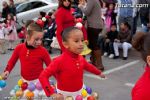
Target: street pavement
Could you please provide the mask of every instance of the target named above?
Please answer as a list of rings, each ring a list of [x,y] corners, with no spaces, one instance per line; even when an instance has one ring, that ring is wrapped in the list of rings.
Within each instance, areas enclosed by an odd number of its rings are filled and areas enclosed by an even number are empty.
[[[95,91],[99,93],[100,99],[98,100],[131,100],[131,92],[134,85],[137,80],[142,74],[144,72],[144,68],[143,68],[145,64],[144,63],[141,59],[140,54],[133,49],[132,48],[129,52],[129,56],[127,60],[122,60],[121,56],[119,59],[110,59],[107,57],[103,57],[103,63],[105,67],[105,69],[104,74],[105,74],[107,78],[106,79],[102,79],[90,73],[86,72],[85,71],[84,78],[84,82],[85,84],[93,89],[93,91]],[[20,78],[20,71],[19,60],[11,73],[9,77],[6,81],[7,82],[7,86],[1,91],[0,92],[0,100],[5,100],[4,98],[8,97],[9,95],[10,90],[17,84],[17,82]],[[10,56],[11,56],[12,52],[8,51],[7,54],[0,55],[0,73],[3,72],[4,69]],[[59,55],[59,50],[54,49],[52,54],[50,54],[51,56],[51,58],[53,58]],[[88,56],[86,58],[89,62],[89,56]],[[122,55],[122,54],[123,53],[119,54]],[[73,87],[73,82],[72,85]]]

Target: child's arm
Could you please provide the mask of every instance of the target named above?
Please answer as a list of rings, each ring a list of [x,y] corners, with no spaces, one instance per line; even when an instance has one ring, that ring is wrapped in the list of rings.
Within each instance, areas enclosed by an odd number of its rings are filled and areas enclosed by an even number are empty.
[[[96,67],[89,63],[83,58],[84,60],[84,69],[94,74],[99,75],[102,73],[101,71],[96,68]]]
[[[14,51],[12,55],[7,64],[7,66],[2,74],[2,76],[5,80],[6,79],[11,71],[14,67],[19,57],[19,53],[20,49],[19,50],[20,46],[17,46]]]
[[[45,92],[46,96],[48,96],[48,97],[52,95],[53,93],[54,95],[54,90],[50,85],[49,78],[56,73],[57,73],[57,66],[58,62],[57,64],[54,60],[53,62],[51,62],[49,66],[43,71],[42,72],[39,77],[39,80]]]
[[[46,66],[47,66],[51,63],[51,59],[49,54],[45,48],[44,47],[44,51],[43,55],[44,53],[43,58],[44,63],[45,61]]]
[[[90,72],[100,76],[101,78],[105,78],[105,76],[101,71],[91,64],[89,63],[84,59],[84,69]]]

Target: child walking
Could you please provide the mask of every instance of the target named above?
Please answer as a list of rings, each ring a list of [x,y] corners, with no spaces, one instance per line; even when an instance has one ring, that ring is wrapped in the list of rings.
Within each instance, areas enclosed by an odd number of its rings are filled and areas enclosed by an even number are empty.
[[[11,14],[9,14],[7,15],[6,24],[6,29],[8,32],[6,35],[6,39],[8,40],[9,44],[9,48],[7,49],[12,50],[14,49],[14,43],[18,38],[17,34],[16,25],[14,18],[15,17]]]
[[[133,47],[138,51],[141,53],[142,58],[146,64],[145,67],[145,71],[141,77],[139,79],[135,85],[132,91],[132,100],[150,100],[150,84],[149,86],[150,82],[150,31],[149,33],[145,33],[140,32],[136,33],[133,37],[132,42]]]
[[[64,97],[71,96],[73,96],[74,100],[77,95],[81,94],[81,90],[83,89],[84,82],[83,84],[83,71],[86,70],[99,76],[103,78],[105,77],[101,72],[101,71],[91,64],[90,64],[80,55],[78,55],[82,52],[83,48],[83,43],[84,39],[83,38],[83,34],[81,30],[76,27],[69,27],[65,29],[62,34],[62,38],[63,44],[66,49],[59,57],[55,58],[53,62],[40,74],[39,79],[44,90],[47,96],[53,96],[58,99],[60,96],[60,94],[63,94]],[[50,85],[48,78],[52,76],[53,75],[56,79],[57,83],[56,87],[57,89],[57,93],[61,93],[59,94],[55,94],[53,89]],[[73,83],[75,84],[72,84]]]
[[[47,67],[50,64],[51,60],[49,54],[45,48],[41,46],[42,42],[43,35],[43,31],[39,25],[34,22],[31,22],[27,27],[27,31],[26,42],[24,43],[18,44],[15,49],[7,64],[7,65],[3,73],[2,74],[2,78],[7,80],[8,76],[14,67],[18,59],[20,60],[21,72],[21,79],[26,82],[29,82],[37,80],[40,74],[43,70],[43,63],[45,63]]]

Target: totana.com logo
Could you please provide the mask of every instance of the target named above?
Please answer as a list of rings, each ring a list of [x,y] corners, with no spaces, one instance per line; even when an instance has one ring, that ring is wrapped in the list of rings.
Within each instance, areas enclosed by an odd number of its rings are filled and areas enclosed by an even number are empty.
[[[138,8],[144,7],[147,8],[150,6],[149,4],[134,4],[136,5],[130,4],[117,4],[117,7],[132,7],[135,8],[133,7]]]

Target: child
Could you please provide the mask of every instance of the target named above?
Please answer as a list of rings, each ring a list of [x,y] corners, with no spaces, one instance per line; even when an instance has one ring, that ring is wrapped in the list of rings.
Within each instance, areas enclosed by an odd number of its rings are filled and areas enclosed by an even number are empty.
[[[115,24],[113,24],[111,25],[111,29],[106,35],[106,39],[104,45],[104,53],[105,51],[104,56],[110,55],[109,56],[109,58],[113,58],[114,56],[114,49],[113,45],[114,41],[117,37],[118,35],[118,31],[115,29],[117,29]]]
[[[105,22],[107,30],[108,31],[110,31],[111,24],[116,24],[116,18],[117,14],[116,14],[114,9],[115,7],[114,8],[115,4],[111,3],[110,3],[105,15]]]
[[[20,60],[21,68],[21,78],[25,81],[29,82],[32,81],[37,80],[40,74],[43,70],[43,63],[45,63],[47,67],[51,61],[49,54],[45,48],[41,46],[42,42],[43,34],[42,30],[40,26],[34,22],[31,22],[27,27],[27,31],[26,42],[24,43],[19,44],[15,49],[11,57],[8,62],[7,66],[2,74],[2,78],[5,79],[7,79],[8,76],[14,67],[18,59]]]
[[[131,35],[130,26],[127,22],[123,22],[122,24],[121,22],[120,29],[120,30],[118,34],[118,38],[114,40],[114,49],[115,55],[114,59],[120,58],[119,57],[119,48],[122,48],[123,50],[123,60],[127,60],[128,56],[128,49],[130,49],[132,47],[131,42]]]
[[[11,14],[9,14],[8,13],[7,18],[6,22],[7,20],[6,25],[6,30],[8,30],[8,33],[6,35],[6,39],[8,40],[9,44],[9,48],[7,49],[12,50],[14,50],[14,44],[15,42],[18,38],[17,34],[16,25],[14,18],[15,17]]]
[[[57,81],[57,87],[56,85],[57,91],[57,93],[63,94],[64,97],[69,96],[73,96],[74,100],[75,100],[75,97],[80,94],[84,84],[83,81],[83,71],[86,70],[97,75],[98,75],[103,78],[105,77],[101,72],[100,70],[96,69],[96,67],[90,64],[80,55],[78,55],[82,52],[83,48],[83,34],[81,30],[75,27],[69,27],[65,29],[62,34],[62,38],[63,44],[66,49],[59,57],[55,58],[53,62],[40,74],[39,79],[44,90],[47,96],[52,96],[56,97],[60,95],[59,94],[55,94],[53,89],[50,85],[49,81],[47,80],[53,75],[54,75]]]
[[[135,49],[140,52],[144,61],[145,62],[146,62],[145,68],[145,72],[144,73],[141,77],[137,82],[134,87],[132,91],[132,100],[150,100],[150,84],[149,86],[150,82],[150,31],[149,33],[145,33],[140,32],[136,33],[133,37],[132,44]]]
[[[5,54],[6,52],[6,42],[5,38],[4,27],[5,25],[1,19],[0,24],[0,50],[1,48],[0,54]]]

